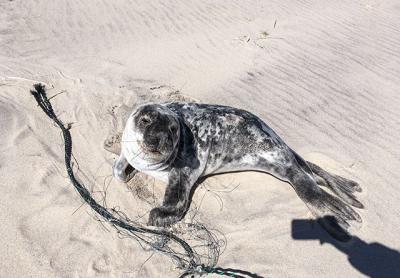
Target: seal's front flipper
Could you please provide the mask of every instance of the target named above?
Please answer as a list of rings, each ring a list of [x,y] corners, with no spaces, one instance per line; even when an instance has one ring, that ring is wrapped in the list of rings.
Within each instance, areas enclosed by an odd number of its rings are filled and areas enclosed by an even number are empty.
[[[298,195],[302,199],[313,214],[319,221],[319,222],[327,232],[335,238],[341,241],[347,241],[352,237],[347,232],[351,224],[356,223],[361,223],[362,221],[360,216],[353,208],[342,201],[338,198],[329,194],[320,188],[319,188],[314,179],[310,174],[305,172],[300,168],[290,171],[290,182]]]
[[[152,209],[149,216],[148,225],[156,226],[160,226],[164,227],[169,226],[175,223],[183,218],[190,204],[190,193],[193,186],[197,180],[198,176],[188,170],[188,169],[172,168],[169,174],[169,179],[164,198],[163,205],[159,207]]]
[[[122,153],[121,154],[114,164],[113,169],[113,176],[119,180],[121,182],[127,183],[135,174],[136,174],[137,170],[131,166]]]

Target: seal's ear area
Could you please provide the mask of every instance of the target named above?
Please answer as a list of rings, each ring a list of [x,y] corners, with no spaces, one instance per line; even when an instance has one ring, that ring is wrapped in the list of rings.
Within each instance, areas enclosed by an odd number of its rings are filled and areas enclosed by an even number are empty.
[[[179,120],[174,116],[176,115],[168,115],[169,118],[168,123],[168,127],[172,134],[178,134],[180,127]]]
[[[174,122],[171,123],[169,128],[172,133],[172,134],[177,135],[179,127],[179,125]]]

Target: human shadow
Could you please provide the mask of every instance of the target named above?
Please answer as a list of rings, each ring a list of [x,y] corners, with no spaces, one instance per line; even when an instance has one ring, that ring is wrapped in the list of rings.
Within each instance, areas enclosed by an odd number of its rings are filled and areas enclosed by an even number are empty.
[[[349,242],[345,243],[338,241],[333,238],[324,230],[320,226],[315,223],[320,220],[298,219],[292,220],[292,238],[296,240],[320,240],[321,244],[327,243],[331,244],[340,251],[347,255],[349,261],[353,267],[366,276],[376,278],[386,278],[400,277],[400,252],[377,242],[367,243],[358,237],[354,236],[352,238]]]

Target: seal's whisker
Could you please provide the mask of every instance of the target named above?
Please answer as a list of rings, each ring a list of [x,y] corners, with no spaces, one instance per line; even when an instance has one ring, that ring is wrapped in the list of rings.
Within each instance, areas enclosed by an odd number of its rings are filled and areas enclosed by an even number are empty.
[[[139,142],[142,140],[122,140],[119,142],[123,143],[122,142],[126,143],[133,142]]]

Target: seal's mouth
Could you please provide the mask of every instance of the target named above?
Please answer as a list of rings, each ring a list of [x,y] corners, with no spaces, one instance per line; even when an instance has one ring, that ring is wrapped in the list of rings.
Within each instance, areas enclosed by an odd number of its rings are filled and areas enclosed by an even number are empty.
[[[142,159],[154,162],[158,162],[164,160],[164,159],[167,154],[160,149],[155,147],[146,145],[146,143],[145,142],[141,142],[140,147],[141,151],[140,151],[142,154],[138,156],[142,157]]]
[[[151,149],[148,151],[154,154],[161,155],[163,154],[163,153],[156,149]]]
[[[169,133],[157,136],[157,137],[151,135],[147,138],[141,142],[141,147],[144,152],[147,153],[158,156],[167,156],[173,151],[174,145],[173,135],[170,131]]]

